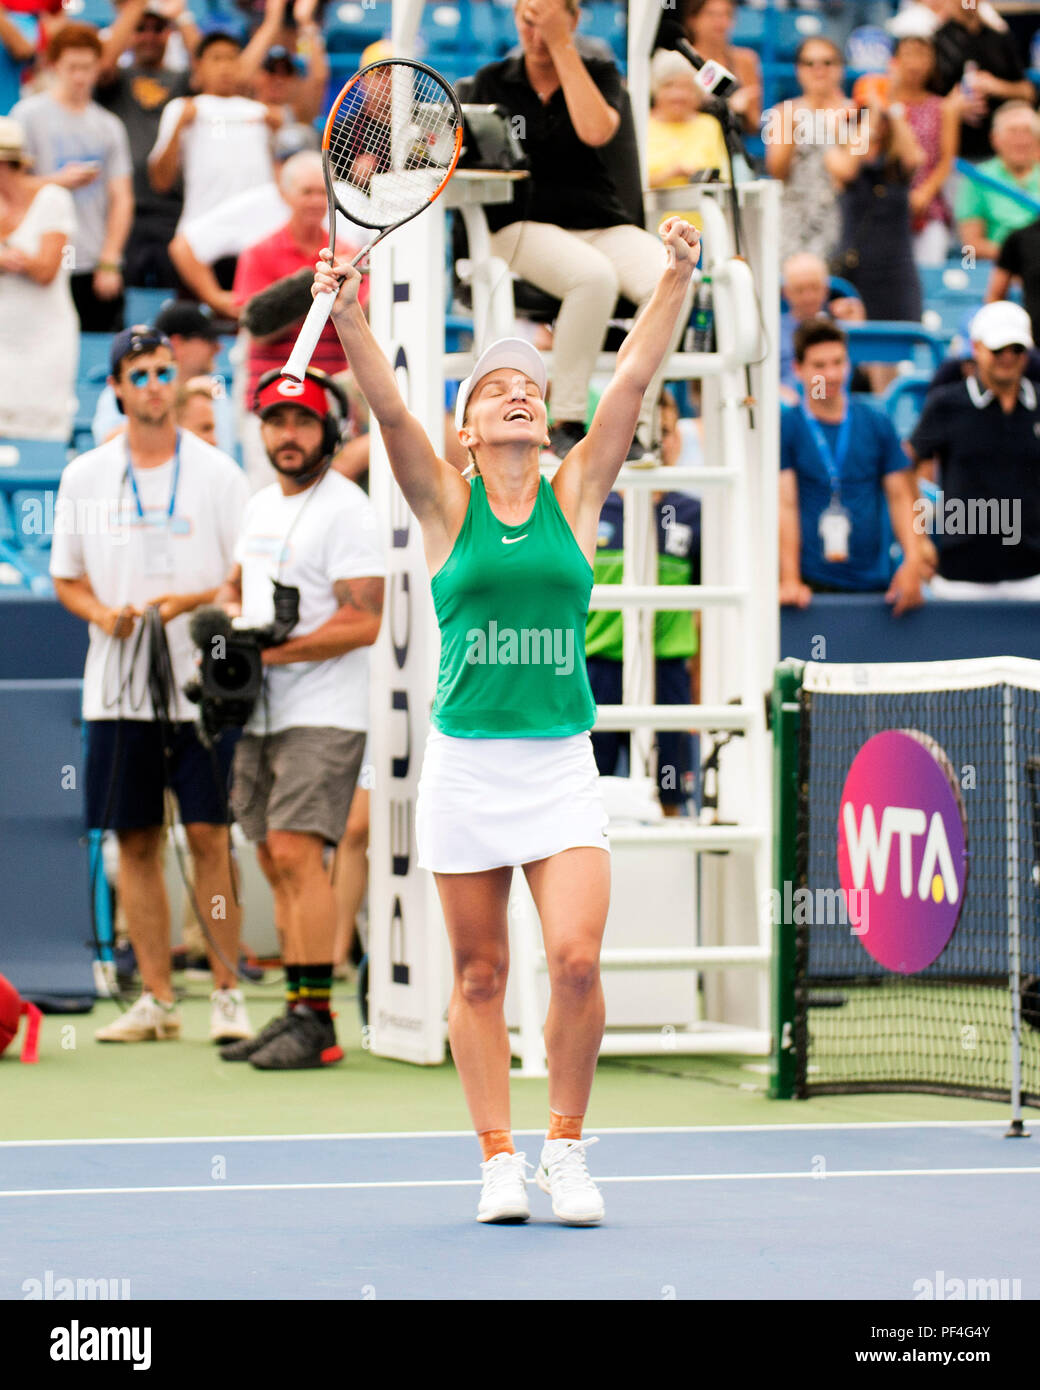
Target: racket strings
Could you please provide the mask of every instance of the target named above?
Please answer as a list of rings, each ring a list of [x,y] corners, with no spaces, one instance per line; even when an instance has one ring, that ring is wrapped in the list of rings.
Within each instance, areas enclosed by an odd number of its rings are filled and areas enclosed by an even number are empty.
[[[342,103],[327,136],[326,156],[337,199],[346,215],[367,225],[386,226],[407,218],[433,198],[452,171],[459,134],[457,111],[449,92],[436,77],[403,63],[390,62],[368,69]]]

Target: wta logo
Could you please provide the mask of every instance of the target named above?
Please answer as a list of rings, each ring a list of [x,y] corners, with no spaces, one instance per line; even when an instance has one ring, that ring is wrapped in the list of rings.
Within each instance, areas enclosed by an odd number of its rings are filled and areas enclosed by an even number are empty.
[[[960,793],[948,756],[932,738],[913,729],[880,733],[862,745],[848,772],[842,792],[838,820],[838,861],[840,882],[846,893],[868,891],[870,899],[869,931],[858,938],[869,954],[888,970],[904,974],[919,972],[938,958],[953,934],[963,903],[967,873],[966,824]]]

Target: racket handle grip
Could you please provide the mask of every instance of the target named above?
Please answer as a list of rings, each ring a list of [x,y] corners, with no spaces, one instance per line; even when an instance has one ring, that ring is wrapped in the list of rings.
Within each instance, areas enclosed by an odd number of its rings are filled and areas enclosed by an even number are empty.
[[[330,316],[338,291],[327,291],[315,295],[292,351],[282,370],[282,375],[298,382],[303,382],[307,368]]]

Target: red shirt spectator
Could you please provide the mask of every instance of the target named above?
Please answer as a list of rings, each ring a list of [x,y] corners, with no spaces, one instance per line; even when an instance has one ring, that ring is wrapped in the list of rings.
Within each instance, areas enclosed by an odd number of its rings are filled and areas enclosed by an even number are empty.
[[[319,153],[306,151],[287,159],[281,173],[281,191],[290,209],[290,219],[282,228],[244,251],[239,258],[232,293],[240,307],[253,295],[283,278],[315,264],[320,250],[328,244],[326,194]],[[264,371],[283,366],[294,344],[302,320],[274,334],[252,340],[249,353],[246,404],[251,409],[255,385]],[[330,320],[319,341],[311,364],[332,375],[343,371],[347,365],[339,339]]]

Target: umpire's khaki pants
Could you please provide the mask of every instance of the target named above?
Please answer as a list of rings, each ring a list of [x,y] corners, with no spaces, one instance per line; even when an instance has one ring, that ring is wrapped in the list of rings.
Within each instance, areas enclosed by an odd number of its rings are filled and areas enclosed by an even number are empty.
[[[553,334],[552,414],[555,421],[585,422],[589,382],[618,298],[621,294],[642,308],[650,298],[667,262],[660,238],[634,225],[570,231],[550,223],[523,221],[505,227],[490,236],[491,253],[505,261],[517,275],[562,301]],[[645,395],[639,419],[639,434],[644,445],[651,442],[651,428],[670,353],[678,347],[689,316],[689,306],[680,316],[665,359]]]

